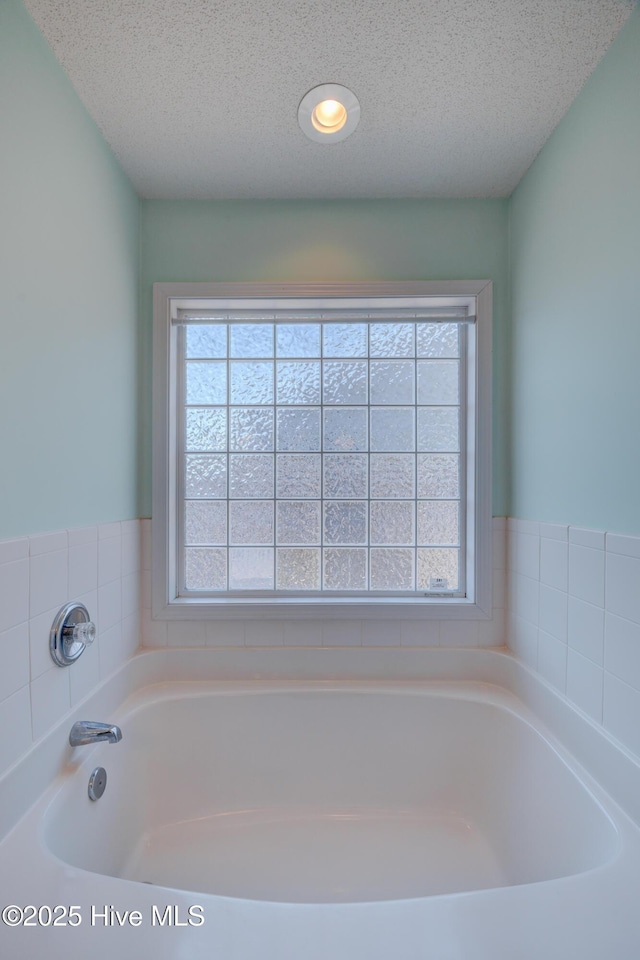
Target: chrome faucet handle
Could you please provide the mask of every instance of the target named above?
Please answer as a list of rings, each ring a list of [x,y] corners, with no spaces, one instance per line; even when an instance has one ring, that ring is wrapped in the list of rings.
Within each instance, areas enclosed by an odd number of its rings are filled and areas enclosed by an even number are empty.
[[[71,746],[76,746],[106,741],[112,743],[119,742],[122,738],[122,733],[120,728],[116,725],[91,721],[76,721],[72,727],[69,736],[69,742]]]

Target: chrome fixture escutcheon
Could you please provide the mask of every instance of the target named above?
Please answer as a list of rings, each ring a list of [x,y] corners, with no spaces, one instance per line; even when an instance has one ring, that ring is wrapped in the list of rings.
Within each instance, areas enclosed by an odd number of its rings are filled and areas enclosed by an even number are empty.
[[[55,619],[50,632],[50,651],[52,659],[60,667],[68,666],[77,660],[87,647],[96,639],[96,625],[91,621],[89,613],[84,604],[77,602],[71,602],[62,607]]]
[[[107,778],[106,770],[102,767],[96,767],[92,772],[89,780],[88,789],[89,798],[94,801],[101,798],[106,788]]]

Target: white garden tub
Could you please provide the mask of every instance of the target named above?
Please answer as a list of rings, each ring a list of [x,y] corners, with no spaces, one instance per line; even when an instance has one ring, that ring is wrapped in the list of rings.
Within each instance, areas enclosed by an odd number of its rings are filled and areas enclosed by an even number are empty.
[[[473,960],[637,960],[640,955],[640,765],[511,656],[498,651],[200,650],[182,649],[138,655],[43,740],[0,783],[0,830],[14,824],[0,845],[0,905],[73,908],[81,924],[0,926],[1,960],[140,960]],[[67,743],[69,728],[76,719],[106,720],[122,726],[122,742],[71,749]],[[99,764],[108,770],[107,791],[97,803],[87,799],[88,774]]]
[[[486,686],[469,684],[339,685],[299,684],[285,688],[265,683],[198,686],[194,689],[168,688],[122,719],[123,742],[99,751],[110,780],[104,798],[91,804],[87,798],[85,769],[68,779],[43,817],[45,844],[64,862],[91,872],[200,893],[288,903],[318,903],[398,900],[538,882],[574,875],[606,863],[617,851],[618,833],[605,811],[535,728],[519,714],[509,695]]]

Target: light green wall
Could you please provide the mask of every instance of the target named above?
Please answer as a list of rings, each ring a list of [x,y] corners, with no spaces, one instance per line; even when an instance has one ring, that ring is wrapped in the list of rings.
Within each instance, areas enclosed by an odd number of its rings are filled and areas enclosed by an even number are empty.
[[[139,200],[20,0],[0,0],[0,288],[2,292],[2,346],[0,350],[0,538],[136,516],[137,299],[139,224]]]
[[[225,201],[221,202],[157,201],[143,203],[142,226],[141,313],[143,328],[142,420],[144,464],[141,476],[141,515],[149,515],[151,495],[150,436],[152,283],[159,281],[362,280],[493,279],[495,309],[494,322],[494,514],[503,515],[506,508],[506,471],[504,451],[506,398],[505,367],[507,352],[507,202],[502,200],[373,200],[369,201]]]
[[[3,347],[0,351],[0,450],[0,537],[150,513],[151,291],[154,281],[492,278],[495,283],[494,385],[494,512],[639,533],[640,315],[640,13],[637,9],[510,200],[142,202],[141,233],[138,237],[139,201],[20,0],[0,0],[0,221],[0,276],[3,292]],[[140,238],[140,405],[136,393],[136,305]],[[511,264],[513,327],[509,334],[509,253]],[[138,510],[134,493],[137,455],[140,460]]]
[[[511,513],[518,517],[567,523],[640,535],[640,8],[636,9],[512,197],[510,213],[513,324],[511,449],[512,469]]]

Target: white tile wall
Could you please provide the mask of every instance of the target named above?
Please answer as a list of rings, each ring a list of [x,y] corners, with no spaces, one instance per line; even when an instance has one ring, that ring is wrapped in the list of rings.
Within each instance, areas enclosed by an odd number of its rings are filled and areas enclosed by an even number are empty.
[[[391,646],[502,646],[505,640],[506,606],[506,518],[493,518],[493,618],[488,621],[432,621],[315,620],[219,620],[207,622],[179,621],[164,622],[151,620],[151,520],[142,520],[142,627],[143,645],[147,647],[180,646]],[[536,551],[532,545],[527,556],[537,571]],[[533,604],[537,608],[537,595]]]
[[[401,646],[401,625],[400,621],[371,621],[367,620],[362,622],[362,639],[366,638],[366,644],[369,646]]]
[[[564,540],[542,536],[540,542],[540,579],[541,583],[559,590],[566,592],[568,588],[568,544],[566,538],[566,527]]]
[[[0,775],[103,679],[132,655],[140,643],[140,521],[134,520],[46,534],[0,542],[0,654],[3,666],[0,676],[0,730],[11,730],[11,737],[0,737]],[[56,667],[49,654],[49,631],[60,606],[71,600],[79,600],[85,604],[98,627],[98,638],[76,663],[67,668]]]
[[[69,543],[69,594],[75,596],[80,596],[95,590],[98,582],[98,555],[97,528],[88,528],[96,534],[93,541],[75,544]]]
[[[29,625],[27,621],[0,633],[0,657],[2,661],[2,669],[0,673],[0,701],[4,700],[22,687],[28,684],[30,679],[29,644]]]
[[[640,623],[634,622],[621,618],[614,614],[607,612],[605,616],[605,643],[606,653],[605,668],[609,672],[640,690]]]
[[[66,602],[68,594],[68,549],[43,552],[30,556],[30,568],[29,573],[30,619],[54,607],[60,607]]]
[[[605,553],[603,547],[595,548],[569,543],[569,594],[600,607],[604,607],[605,577]]]
[[[4,771],[19,759],[30,748],[32,741],[31,714],[31,703],[29,685],[22,687],[10,696],[0,701],[0,729],[6,734],[0,737],[0,770]]]
[[[604,609],[573,597],[568,597],[568,638],[569,646],[601,666],[604,661],[604,621],[605,613]]]
[[[4,563],[1,567],[2,574],[0,578],[0,631],[4,631],[29,619],[29,560],[25,558]]]
[[[608,605],[608,610],[612,613],[635,622],[640,622],[640,559],[624,555],[608,552],[609,562],[607,563],[606,582]]]
[[[566,592],[541,583],[539,587],[539,628],[559,640],[567,642],[568,599]]]
[[[507,523],[507,643],[516,654],[595,721],[601,724],[629,749],[640,756],[640,538],[582,528],[510,519]]]
[[[284,623],[284,646],[322,646],[322,625],[320,621],[309,622],[292,620]],[[228,624],[224,630],[210,630],[210,636],[214,634],[219,643],[227,644],[235,637],[238,644],[244,644],[244,626],[240,624]],[[214,628],[214,623],[210,623],[208,628]],[[212,639],[207,639],[209,645]]]
[[[565,691],[567,672],[567,644],[553,636],[540,629],[538,633],[537,648],[537,667],[542,676],[554,686]]]
[[[603,688],[604,678],[602,669],[590,659],[569,648],[567,656],[567,680],[566,693],[568,698],[590,716],[599,723],[602,723],[603,700]]]
[[[205,646],[206,638],[206,623],[203,621],[192,621],[186,622],[174,621],[167,624],[167,642],[169,646],[190,646],[201,647]]]
[[[636,755],[640,757],[640,693],[637,688],[630,685],[609,673],[605,672],[604,677],[604,726]]]

